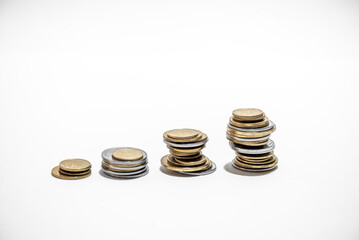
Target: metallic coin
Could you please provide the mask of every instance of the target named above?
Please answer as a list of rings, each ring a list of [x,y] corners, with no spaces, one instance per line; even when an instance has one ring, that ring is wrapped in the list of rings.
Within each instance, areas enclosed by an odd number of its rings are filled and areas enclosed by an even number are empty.
[[[145,151],[136,148],[132,148],[142,152],[143,156],[142,158],[138,160],[134,160],[126,161],[115,159],[112,157],[112,153],[118,149],[123,149],[121,148],[111,148],[104,150],[102,153],[102,157],[105,161],[106,163],[114,166],[121,165],[129,165],[140,164],[140,165],[147,161],[147,155]],[[127,150],[127,147],[126,148]]]
[[[240,167],[236,165],[232,162],[232,166],[237,169],[244,171],[255,172],[263,172],[272,170],[276,168],[277,166],[276,164],[274,167],[263,169],[249,169]]]
[[[277,158],[272,156],[272,157],[264,161],[263,160],[261,161],[256,160],[254,161],[250,160],[246,160],[241,158],[237,156],[236,159],[238,161],[246,164],[257,165],[262,165],[269,164],[275,162],[276,159]]]
[[[199,135],[199,131],[192,129],[187,129],[183,128],[185,129],[176,129],[170,130],[166,132],[168,137],[172,139],[178,139],[187,140],[195,138]]]
[[[213,161],[212,164],[211,168],[208,169],[204,171],[194,172],[179,172],[182,174],[196,176],[201,176],[210,174],[216,171],[216,165]]]
[[[130,172],[137,171],[142,169],[146,167],[147,162],[146,162],[142,165],[137,166],[133,167],[121,167],[113,166],[108,164],[104,161],[102,161],[102,165],[106,168],[107,168],[112,171],[126,172],[126,171]]]
[[[176,143],[170,142],[164,139],[163,141],[167,144],[167,146],[173,147],[176,148],[192,148],[199,147],[204,145],[208,142],[208,138],[207,137],[204,141],[188,143]]]
[[[238,161],[238,160],[236,157],[233,162],[233,163],[238,166],[243,168],[256,169],[265,169],[270,168],[278,164],[278,160],[274,155],[273,157],[274,159],[275,160],[268,164],[248,164]]]
[[[187,167],[196,166],[202,165],[206,163],[207,159],[206,157],[202,155],[198,160],[192,161],[182,161],[177,159],[172,156],[169,156],[168,158],[168,162],[174,165],[179,166]]]
[[[149,167],[145,166],[146,167],[137,171],[127,172],[123,172],[113,171],[110,169],[106,167],[102,166],[102,170],[107,173],[108,172],[109,172],[114,176],[123,176],[136,175],[141,173],[147,170],[147,169]]]
[[[132,175],[119,175],[113,172],[105,170],[106,169],[101,169],[101,171],[107,175],[111,176],[111,177],[127,179],[136,178],[142,177],[148,174],[149,170],[149,169],[150,168],[146,167],[145,171],[142,172],[138,174]]]
[[[143,154],[141,150],[136,149],[132,148],[118,148],[120,149],[116,149],[112,154],[112,157],[117,160],[127,161],[131,161],[138,160],[143,158]]]
[[[178,143],[187,143],[200,142],[204,141],[208,138],[207,135],[197,130],[195,131],[198,131],[198,136],[192,139],[175,139],[168,137],[167,132],[164,133],[163,136],[164,139],[169,142]]]
[[[233,126],[241,128],[258,128],[267,126],[269,123],[269,121],[267,117],[264,117],[264,119],[260,121],[252,122],[242,122],[236,121],[232,116],[230,119],[230,124]]]
[[[79,172],[71,172],[65,171],[60,168],[58,169],[60,170],[58,170],[60,174],[70,176],[79,176],[88,174],[92,171],[90,169],[85,171]]]
[[[85,178],[91,175],[91,171],[89,171],[89,173],[85,175],[76,176],[72,176],[64,175],[59,172],[60,167],[58,166],[57,166],[52,169],[52,175],[55,177],[60,179],[73,180]]]
[[[59,167],[63,170],[71,172],[80,172],[85,171],[91,168],[91,164],[89,161],[82,159],[68,159],[60,162]]]
[[[202,152],[200,152],[194,155],[182,156],[175,156],[176,161],[177,160],[190,161],[196,161],[194,160],[198,159],[202,157]]]
[[[245,121],[243,122],[251,121],[255,121],[262,120],[264,117],[264,113],[260,109],[252,108],[241,108],[233,111],[232,114],[234,117],[234,118],[239,120],[240,121]]]
[[[272,157],[273,156],[273,152],[271,152],[263,154],[255,154],[257,155],[249,154],[244,154],[236,152],[236,155],[242,159],[250,161],[258,161],[258,162],[262,161],[266,161]]]
[[[257,147],[247,147],[239,145],[234,144],[233,142],[229,142],[231,148],[235,151],[239,153],[248,154],[263,154],[267,153],[272,152],[275,147],[275,145],[273,141],[271,140],[269,140],[268,144],[263,146]]]
[[[230,124],[228,124],[228,127],[234,130],[244,132],[261,132],[269,130],[273,128],[274,127],[274,123],[273,122],[269,120],[269,122],[267,126],[259,128],[241,128],[234,126]]]
[[[268,144],[268,141],[258,142],[244,142],[232,140],[229,140],[237,144],[243,145],[246,146],[262,146]]]
[[[241,141],[252,142],[250,141],[257,142],[265,141],[269,140],[270,136],[270,135],[264,137],[258,138],[241,138],[233,136],[227,133],[226,134],[227,138],[231,138],[229,140]]]
[[[193,154],[197,154],[198,153],[193,153],[179,152],[171,150],[169,151],[174,157],[178,158],[179,157],[187,157],[187,156],[189,157],[195,155]]]
[[[163,167],[164,167],[169,170],[180,172],[192,172],[203,171],[208,169],[211,168],[212,164],[212,163],[207,157],[205,164],[199,166],[189,167],[181,167],[173,165],[169,163],[168,159],[170,155],[165,155],[167,156],[162,157],[161,162]]]
[[[180,153],[184,153],[188,154],[193,155],[201,151],[205,146],[200,146],[202,147],[192,148],[176,148],[168,147],[171,151]]]
[[[103,159],[103,163],[104,162],[109,165],[114,167],[127,168],[135,167],[140,166],[146,164],[147,164],[148,160],[147,162],[147,159],[146,159],[142,162],[135,164],[117,164],[111,163],[105,159]]]
[[[273,132],[276,130],[275,124],[272,128],[272,129],[260,132],[245,132],[233,130],[232,128],[227,127],[227,133],[232,136],[240,138],[259,138],[268,136]]]

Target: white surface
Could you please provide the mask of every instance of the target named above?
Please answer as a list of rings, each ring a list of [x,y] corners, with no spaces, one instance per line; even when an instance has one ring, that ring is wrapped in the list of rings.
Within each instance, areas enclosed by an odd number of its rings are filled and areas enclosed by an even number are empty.
[[[18,1],[2,0],[0,7],[0,239],[205,239],[359,239],[359,159],[358,148],[359,6],[357,1],[71,1]],[[235,156],[225,137],[226,125],[233,109],[240,107],[259,107],[277,124],[277,131],[271,136],[277,147],[275,152],[279,158],[279,170],[263,176],[246,176],[229,173],[223,168]],[[169,152],[162,141],[162,132],[179,127],[197,128],[208,134],[210,140],[204,153],[217,163],[218,169],[214,174],[203,177],[182,178],[166,175],[159,170],[161,157]],[[143,178],[123,181],[104,178],[99,173],[102,149],[116,146],[132,146],[144,149],[149,155],[150,174]],[[50,170],[62,160],[76,157],[88,159],[93,163],[93,176],[80,181],[64,181],[51,177]]]

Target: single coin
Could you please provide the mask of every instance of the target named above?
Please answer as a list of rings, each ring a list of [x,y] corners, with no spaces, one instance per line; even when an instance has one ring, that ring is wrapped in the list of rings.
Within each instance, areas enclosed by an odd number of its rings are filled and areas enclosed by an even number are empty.
[[[145,164],[133,167],[123,167],[113,166],[109,164],[108,164],[104,161],[102,161],[102,166],[106,167],[107,168],[112,171],[120,171],[124,172],[128,171],[131,172],[140,170],[146,167],[147,161]]]
[[[271,140],[269,140],[268,144],[263,146],[255,147],[251,147],[234,144],[233,142],[229,142],[231,148],[235,151],[239,153],[246,154],[263,154],[271,152],[274,150],[275,146],[274,142]]]
[[[193,154],[197,154],[198,153],[193,153],[179,152],[171,150],[169,151],[174,157],[178,158],[179,157],[189,157],[195,155]]]
[[[114,174],[123,175],[131,175],[138,174],[144,171],[147,167],[147,165],[146,165],[141,169],[133,171],[129,170],[120,170],[109,167],[106,166],[102,164],[102,169],[113,172]]]
[[[274,127],[274,123],[271,121],[269,121],[268,125],[264,127],[256,128],[242,128],[234,126],[230,124],[228,124],[228,127],[234,130],[244,132],[261,132],[269,130],[273,128]]]
[[[166,141],[176,143],[190,143],[206,141],[208,139],[207,135],[197,130],[198,132],[198,136],[192,139],[175,139],[168,137],[167,132],[164,133],[163,137]]]
[[[87,177],[91,175],[91,171],[89,171],[89,173],[85,175],[75,176],[64,175],[59,172],[60,167],[58,166],[57,166],[52,169],[52,175],[57,178],[62,179],[71,180],[82,179]]]
[[[250,141],[256,142],[260,142],[269,140],[270,136],[270,135],[264,137],[258,138],[241,138],[233,136],[227,133],[226,136],[232,140],[241,141],[252,142]]]
[[[207,159],[206,157],[202,155],[198,160],[192,161],[182,161],[177,159],[172,156],[169,156],[168,159],[169,162],[174,165],[181,166],[185,166],[183,167],[189,166],[187,167],[196,166],[202,165],[206,163]]]
[[[272,129],[261,132],[245,132],[233,130],[233,129],[228,127],[227,129],[227,133],[232,136],[240,138],[259,138],[263,137],[268,136],[276,130],[275,124]]]
[[[138,174],[130,175],[118,175],[117,173],[110,171],[107,170],[102,168],[101,171],[107,175],[115,178],[129,179],[142,177],[148,174],[149,170],[149,169],[147,166],[146,169],[142,172]]]
[[[273,170],[278,167],[277,166],[276,164],[274,167],[263,169],[249,169],[240,167],[236,165],[232,162],[232,166],[237,169],[239,170],[251,172],[264,172]]]
[[[233,111],[232,113],[235,118],[241,121],[255,121],[262,120],[264,116],[263,110],[262,112],[261,110],[254,108],[241,108]]]
[[[122,148],[110,148],[105,150],[104,150],[101,155],[104,160],[107,163],[114,166],[121,165],[128,165],[143,164],[146,160],[147,162],[147,156],[146,152],[140,149],[135,148],[131,148],[142,152],[143,157],[141,159],[135,160],[121,160],[113,158],[112,153],[119,149],[124,149]],[[130,147],[125,147],[125,149],[128,149]]]
[[[273,152],[271,152],[263,154],[244,154],[236,152],[236,155],[242,159],[246,160],[255,161],[265,161],[269,159],[273,156]]]
[[[241,158],[237,156],[237,158],[236,156],[237,161],[247,164],[254,165],[262,165],[269,164],[274,162],[276,158],[274,157],[270,157],[272,158],[265,160],[267,161],[260,161],[256,160],[254,161],[250,160],[246,160],[242,159]]]
[[[260,121],[252,122],[244,122],[236,121],[232,116],[230,119],[230,124],[233,126],[243,128],[258,128],[267,126],[269,123],[269,121],[267,117],[264,117],[264,119]]]
[[[205,146],[203,146],[195,148],[177,148],[169,147],[168,145],[168,148],[174,152],[183,153],[184,153],[188,154],[193,155],[201,151]]]
[[[210,174],[216,171],[216,165],[213,161],[212,164],[211,168],[208,169],[204,171],[194,172],[179,172],[182,174],[196,176],[201,176]]]
[[[203,141],[198,142],[184,143],[178,143],[170,142],[164,139],[163,141],[167,144],[165,145],[175,148],[192,148],[199,147],[204,145],[208,142],[208,138],[207,138]]]
[[[103,159],[103,163],[104,162],[109,165],[113,167],[126,168],[130,168],[144,165],[148,163],[147,159],[146,159],[143,161],[139,163],[133,164],[114,164],[112,161],[112,163],[105,159]]]
[[[203,165],[191,167],[183,167],[175,166],[169,163],[168,159],[170,155],[165,155],[167,156],[162,157],[161,162],[163,167],[167,168],[169,170],[180,172],[192,172],[203,171],[208,169],[211,168],[212,164],[212,163],[207,157],[207,161]]]
[[[202,157],[202,152],[200,152],[194,155],[182,156],[176,156],[176,158],[175,156],[176,160],[190,161],[194,161]]]
[[[91,168],[91,164],[89,161],[82,159],[68,159],[60,162],[59,167],[63,170],[70,172],[80,172],[85,171]]]
[[[138,160],[143,158],[143,154],[141,150],[136,149],[132,148],[119,148],[121,149],[117,149],[112,153],[112,157],[117,160],[130,161]]]
[[[266,164],[262,164],[258,165],[252,164],[248,164],[238,161],[238,160],[236,157],[233,162],[234,162],[234,164],[240,167],[245,168],[254,169],[252,168],[259,169],[265,169],[270,168],[274,166],[278,163],[278,159],[274,156],[273,155],[274,161],[270,162],[272,163]]]
[[[90,169],[85,171],[79,172],[73,172],[65,171],[60,168],[59,169],[59,173],[63,175],[72,176],[79,176],[88,174],[92,171]]]
[[[185,140],[192,139],[198,136],[199,135],[199,131],[192,129],[187,129],[183,128],[185,129],[175,129],[168,131],[167,132],[167,137],[174,139],[180,139]]]
[[[246,142],[240,141],[232,140],[228,138],[227,139],[237,144],[243,145],[246,146],[262,146],[268,144],[268,140],[266,141],[261,142],[245,141]]]

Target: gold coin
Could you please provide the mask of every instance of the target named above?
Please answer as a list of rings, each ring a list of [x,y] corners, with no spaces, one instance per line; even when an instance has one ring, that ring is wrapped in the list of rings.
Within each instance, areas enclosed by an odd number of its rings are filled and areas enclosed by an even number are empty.
[[[106,166],[103,164],[102,163],[102,168],[103,168],[109,171],[116,172],[120,172],[121,174],[121,172],[125,173],[130,172],[136,172],[141,170],[142,169],[138,169],[132,170],[134,169],[130,170],[121,170],[113,168]],[[143,167],[142,171],[144,169]]]
[[[128,161],[133,161],[138,160],[142,158],[143,158],[143,154],[140,150],[129,148],[123,148],[115,150],[112,154],[112,157],[117,160]]]
[[[246,122],[251,121],[258,121],[263,119],[264,118],[264,114],[263,111],[260,110],[255,108],[241,108],[233,111],[232,113],[235,119]]]
[[[187,153],[193,155],[201,151],[205,146],[203,144],[203,146],[195,148],[185,148],[187,149],[180,148],[176,148],[168,146],[169,149],[175,152],[182,153]]]
[[[196,166],[206,164],[204,163],[208,160],[207,159],[206,157],[202,155],[198,160],[192,161],[182,161],[177,159],[172,156],[170,156],[168,157],[168,161],[172,164],[179,166]]]
[[[202,153],[200,152],[194,155],[180,156],[175,156],[176,160],[192,161],[193,161],[202,157]]]
[[[105,159],[103,159],[104,162],[109,165],[116,167],[124,167],[122,168],[131,167],[135,167],[146,164],[148,162],[146,161],[140,163],[134,164],[114,164],[109,162]]]
[[[233,142],[237,144],[248,146],[262,146],[267,144],[269,140],[261,141],[239,141],[231,139],[227,137],[228,140]]]
[[[72,176],[78,176],[85,175],[91,172],[91,170],[88,170],[80,172],[71,172],[65,171],[60,168],[59,169],[59,173],[63,175]]]
[[[276,158],[274,157],[273,156],[265,161],[257,161],[247,160],[241,159],[241,158],[237,156],[236,158],[238,161],[246,164],[259,165],[269,164],[274,162]]]
[[[244,122],[236,121],[232,116],[230,119],[230,124],[235,127],[244,128],[259,128],[268,126],[269,122],[268,118],[266,117],[264,117],[264,119],[260,121],[254,122]]]
[[[169,152],[174,156],[177,158],[178,157],[189,157],[194,155],[194,153],[179,152],[171,150]]]
[[[91,164],[89,161],[82,159],[68,159],[60,162],[59,167],[63,170],[70,172],[80,172],[85,171],[91,168]]]
[[[198,133],[199,134],[195,137],[191,139],[180,139],[170,138],[166,131],[163,135],[163,138],[167,141],[177,143],[185,143],[200,142],[205,141],[207,139],[207,135],[197,130],[196,130]]]
[[[173,165],[169,163],[168,159],[170,155],[165,155],[167,156],[162,157],[161,162],[162,166],[168,169],[169,170],[180,172],[191,172],[204,171],[212,167],[212,163],[206,156],[206,161],[203,165],[190,167],[182,167]]]
[[[78,176],[72,176],[64,175],[59,172],[60,167],[58,166],[57,166],[52,169],[52,175],[57,178],[69,180],[73,180],[85,178],[91,175],[91,171],[89,169],[89,173],[84,175]]]
[[[175,129],[168,131],[167,130],[167,135],[169,138],[176,139],[180,139],[185,140],[192,139],[198,136],[199,134],[200,133],[196,130],[192,129],[187,129],[183,128],[185,129]]]
[[[270,129],[265,131],[259,132],[244,132],[236,130],[230,129],[232,128],[227,127],[227,133],[232,136],[242,138],[258,138],[267,136],[274,132],[276,130],[276,126],[274,124],[273,128]]]
[[[272,163],[268,164],[256,165],[246,164],[241,162],[236,158],[235,157],[234,164],[235,164],[240,167],[244,168],[255,169],[264,169],[273,167],[278,163],[278,159],[274,156],[273,155],[274,161]]]
[[[247,154],[243,154],[236,152],[236,155],[242,159],[246,160],[255,161],[265,161],[269,159],[273,156],[273,152],[268,153],[264,154],[259,154],[253,155]]]

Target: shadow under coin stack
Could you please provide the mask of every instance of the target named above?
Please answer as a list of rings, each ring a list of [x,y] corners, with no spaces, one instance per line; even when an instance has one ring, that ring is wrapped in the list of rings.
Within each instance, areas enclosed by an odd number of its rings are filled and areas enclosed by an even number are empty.
[[[267,171],[276,168],[278,160],[273,151],[275,146],[273,141],[269,139],[271,133],[275,131],[276,127],[274,123],[268,119],[264,113],[261,110],[253,108],[242,108],[233,111],[233,115],[230,119],[227,129],[227,138],[229,141],[231,148],[235,151],[237,156],[232,162],[233,167],[241,170],[254,172]]]
[[[190,129],[176,129],[165,132],[163,135],[164,141],[169,149],[170,153],[162,158],[161,161],[162,166],[168,170],[174,171],[182,174],[198,176],[213,173],[216,169],[216,165],[205,156],[201,151],[205,146],[208,140],[207,135],[198,130]]]
[[[145,176],[149,171],[147,164],[148,163],[147,156],[146,152],[142,150],[135,148],[131,148],[128,147],[124,148],[113,148],[107,149],[102,152],[102,171],[106,174],[112,177],[121,178],[135,178]]]
[[[60,162],[59,166],[54,167],[52,170],[52,175],[55,177],[62,179],[72,180],[85,178],[91,175],[91,164],[89,161],[82,159],[68,159]]]

